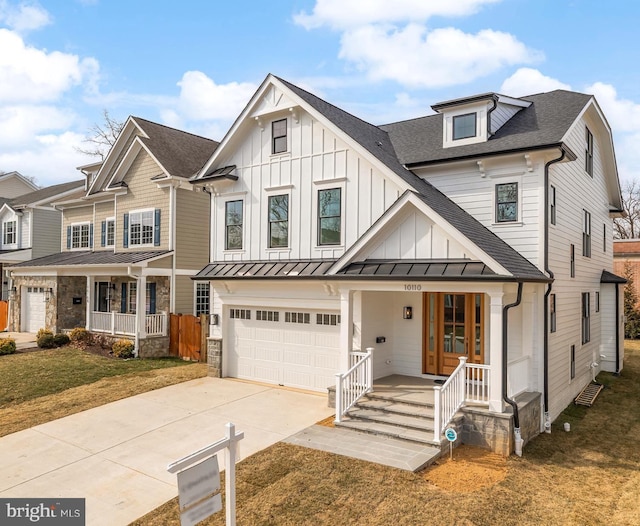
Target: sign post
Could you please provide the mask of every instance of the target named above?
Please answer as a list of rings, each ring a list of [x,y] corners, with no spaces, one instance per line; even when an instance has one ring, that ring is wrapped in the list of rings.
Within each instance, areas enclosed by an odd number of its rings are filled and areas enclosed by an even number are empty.
[[[457,433],[455,429],[451,427],[450,427],[445,430],[445,436],[448,441],[449,441],[450,447],[450,460],[453,460],[453,444],[457,439]]]
[[[225,460],[226,481],[225,485],[226,493],[226,526],[236,526],[235,467],[238,442],[244,438],[244,432],[236,433],[234,424],[226,423],[227,430],[226,437],[190,455],[168,465],[166,470],[172,473],[177,473],[179,494],[179,502],[181,517],[181,526],[190,526],[194,525],[222,509],[220,491],[220,473],[216,453],[223,449],[227,449]]]

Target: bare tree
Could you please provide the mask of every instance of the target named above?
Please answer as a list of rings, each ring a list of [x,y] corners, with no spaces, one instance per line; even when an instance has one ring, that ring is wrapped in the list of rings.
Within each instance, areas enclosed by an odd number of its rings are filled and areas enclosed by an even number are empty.
[[[103,160],[117,139],[123,128],[125,123],[117,120],[110,115],[108,111],[104,108],[103,113],[104,122],[101,124],[95,124],[89,129],[86,138],[82,141],[89,145],[85,148],[76,147],[76,151],[94,157],[99,157]]]
[[[627,181],[623,184],[621,189],[622,193],[622,208],[625,213],[625,217],[614,219],[614,237],[618,239],[631,239],[640,237],[640,182],[636,179]]]

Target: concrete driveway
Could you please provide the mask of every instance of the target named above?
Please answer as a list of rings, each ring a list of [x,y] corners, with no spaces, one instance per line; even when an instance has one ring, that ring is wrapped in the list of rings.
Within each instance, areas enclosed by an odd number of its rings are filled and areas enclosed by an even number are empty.
[[[327,407],[327,396],[227,379],[203,378],[124,399],[0,438],[0,497],[86,497],[87,526],[127,524],[177,495],[176,476],[167,473],[166,465],[224,437],[226,422],[235,423],[237,432],[244,431],[245,437],[240,443],[240,460],[299,431],[332,414],[333,410]]]

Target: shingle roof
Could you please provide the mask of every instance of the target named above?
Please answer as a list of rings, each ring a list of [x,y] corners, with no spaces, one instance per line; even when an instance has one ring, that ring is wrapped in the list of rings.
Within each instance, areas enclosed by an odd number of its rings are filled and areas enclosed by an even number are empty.
[[[486,142],[455,147],[443,148],[442,133],[443,115],[437,114],[381,126],[389,135],[400,162],[407,165],[436,162],[527,149],[536,149],[559,144],[567,131],[592,97],[589,95],[562,90],[555,91],[519,98],[533,103],[527,108],[523,108],[503,126]]]
[[[162,251],[130,252],[116,253],[108,251],[72,251],[58,253],[22,262],[12,266],[14,267],[37,267],[54,266],[58,267],[65,266],[104,265],[126,265],[139,263],[146,260],[172,253],[166,250]]]
[[[288,88],[341,129],[345,133],[364,147],[391,170],[409,184],[420,198],[438,214],[519,279],[539,281],[551,281],[522,255],[460,207],[439,190],[404,167],[399,160],[387,131],[366,122],[334,106],[304,90],[282,79],[278,78]],[[442,142],[441,133],[438,140]]]
[[[15,206],[28,205],[32,203],[36,203],[50,199],[70,191],[84,188],[85,179],[58,184],[39,189],[9,200],[11,206]]]
[[[191,177],[200,169],[213,153],[219,143],[213,140],[162,125],[137,117],[132,117],[150,138],[140,138],[164,168],[173,176]]]

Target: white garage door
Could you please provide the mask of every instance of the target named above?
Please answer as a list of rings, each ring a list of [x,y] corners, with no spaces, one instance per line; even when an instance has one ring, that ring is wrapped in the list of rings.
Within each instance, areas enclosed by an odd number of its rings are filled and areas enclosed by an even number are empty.
[[[44,299],[44,288],[40,287],[28,287],[26,292],[24,316],[25,316],[25,330],[28,332],[36,332],[41,328],[45,327],[45,309],[46,305]]]
[[[299,388],[322,391],[335,383],[335,374],[338,370],[340,318],[337,312],[284,309],[258,309],[246,307],[233,307],[226,312],[229,329],[227,341],[228,376]]]

